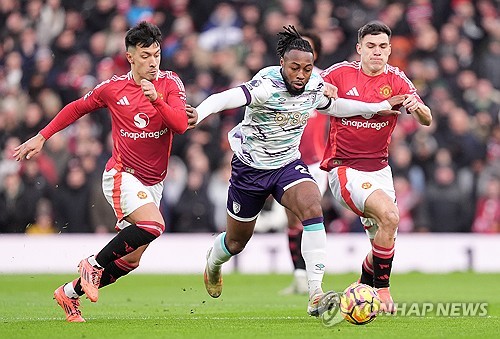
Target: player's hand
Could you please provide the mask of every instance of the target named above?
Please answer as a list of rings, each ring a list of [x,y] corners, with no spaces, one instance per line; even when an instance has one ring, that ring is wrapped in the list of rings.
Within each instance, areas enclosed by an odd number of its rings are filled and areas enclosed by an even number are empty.
[[[406,97],[404,96],[406,95],[396,95],[388,99],[387,100],[391,106],[392,107],[403,104],[404,101]]]
[[[141,88],[144,94],[149,100],[150,102],[154,102],[157,99],[158,95],[154,86],[151,82],[145,79],[142,79],[141,82]]]
[[[39,153],[45,142],[45,138],[40,134],[36,135],[14,149],[13,157],[18,161],[23,160],[24,158],[28,160],[35,155]]]
[[[195,128],[198,120],[198,114],[195,108],[188,104],[186,104],[186,113],[188,117],[188,130]]]
[[[405,99],[402,104],[408,112],[412,112],[419,108],[419,103],[416,96],[412,94],[407,94],[406,96],[405,94]]]
[[[337,99],[338,97],[338,88],[335,86],[329,83],[326,83],[325,81],[325,86],[323,94],[327,97],[330,98]]]
[[[382,111],[378,111],[377,114],[382,116],[399,115],[402,113],[398,110],[380,110]]]

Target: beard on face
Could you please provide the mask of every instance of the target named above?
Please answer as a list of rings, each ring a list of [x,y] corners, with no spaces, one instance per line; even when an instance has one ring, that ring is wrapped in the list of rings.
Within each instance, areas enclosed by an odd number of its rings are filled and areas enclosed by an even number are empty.
[[[287,90],[292,96],[297,96],[301,94],[305,91],[305,86],[299,89],[295,89],[285,76],[283,73],[283,70],[281,70],[281,74],[285,83]]]

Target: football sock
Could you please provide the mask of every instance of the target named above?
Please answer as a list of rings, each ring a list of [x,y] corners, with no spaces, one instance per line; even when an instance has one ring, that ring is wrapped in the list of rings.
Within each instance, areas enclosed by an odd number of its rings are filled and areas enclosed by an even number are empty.
[[[222,232],[215,238],[214,243],[210,255],[207,260],[208,266],[212,272],[220,270],[222,264],[228,261],[233,255],[229,251],[225,243],[226,232]]]
[[[76,279],[72,282],[66,283],[63,288],[65,294],[70,298],[77,298],[82,295],[83,295],[83,292],[80,294],[76,291],[75,284],[77,280],[79,284],[79,278],[77,279]],[[81,290],[81,285],[80,287],[80,292]]]
[[[100,282],[99,288],[106,286],[115,282],[119,278],[126,275],[139,266],[133,265],[120,258],[111,263],[104,269]],[[65,284],[64,290],[67,296],[71,298],[76,298],[83,295],[85,293],[81,286],[81,278],[77,278],[71,283]]]
[[[302,228],[289,228],[288,231],[289,248],[294,268],[296,270],[298,269],[305,270],[306,268],[305,262],[302,256],[301,249],[302,235],[303,231]]]
[[[389,283],[392,266],[392,263],[394,255],[394,245],[390,248],[383,247],[373,244],[372,250],[373,254],[374,288],[380,288],[389,287]]]
[[[373,266],[369,261],[369,256],[370,258],[372,252],[370,251],[365,258],[362,265],[361,277],[360,278],[360,283],[368,285],[373,287],[374,285]]]
[[[104,270],[100,281],[99,288],[106,286],[115,282],[119,278],[126,275],[138,267],[138,265],[132,264],[127,262],[121,258],[119,258],[113,262],[108,265]]]
[[[304,228],[301,245],[303,257],[306,265],[309,293],[310,295],[318,289],[321,289],[321,286],[325,270],[325,266],[324,264],[326,256],[326,234],[322,217],[318,217],[302,221]]]
[[[106,267],[112,262],[121,257],[135,250],[141,246],[148,244],[161,235],[164,230],[164,225],[153,221],[141,221],[136,223],[136,225],[130,225],[119,232],[95,257],[96,262],[102,267]]]

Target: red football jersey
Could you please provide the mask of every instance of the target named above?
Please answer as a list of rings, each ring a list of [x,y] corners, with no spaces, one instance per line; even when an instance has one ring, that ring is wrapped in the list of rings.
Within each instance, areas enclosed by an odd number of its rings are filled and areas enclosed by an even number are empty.
[[[388,165],[388,147],[391,140],[391,135],[397,123],[397,115],[389,116],[382,116],[374,114],[369,116],[357,116],[349,118],[342,118],[330,117],[330,128],[326,147],[321,165],[322,169],[328,171],[337,166],[346,166],[363,171],[377,171]],[[420,102],[422,102],[416,93],[416,88],[403,72],[396,67],[386,65],[384,72],[377,76],[369,76],[362,72],[360,61],[336,63],[321,73],[325,81],[334,85],[338,88],[338,97],[343,98],[371,102],[380,102],[395,95],[406,94],[415,94]]]
[[[126,171],[133,174],[145,185],[153,185],[162,181],[165,177],[174,133],[184,133],[187,129],[187,117],[185,109],[186,97],[183,83],[175,73],[170,71],[160,71],[156,80],[152,81],[158,94],[158,99],[151,103],[143,93],[140,85],[136,84],[132,77],[131,72],[121,76],[115,76],[101,83],[83,97],[65,106],[59,114],[40,132],[46,139],[86,114],[100,108],[107,107],[111,115],[113,147],[112,155],[106,166],[108,170],[113,167],[120,171]]]
[[[314,164],[322,160],[327,136],[328,116],[317,111],[315,109],[311,114],[308,120],[302,136],[299,148],[301,154],[301,158],[306,165]]]

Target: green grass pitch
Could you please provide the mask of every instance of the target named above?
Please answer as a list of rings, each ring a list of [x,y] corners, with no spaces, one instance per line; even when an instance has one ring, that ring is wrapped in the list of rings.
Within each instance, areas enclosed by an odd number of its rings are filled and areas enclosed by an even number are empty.
[[[342,322],[330,327],[324,326],[320,320],[306,315],[307,296],[280,296],[277,292],[290,282],[291,275],[246,275],[236,274],[226,275],[223,295],[218,299],[212,299],[206,294],[201,275],[155,275],[133,274],[100,291],[100,299],[96,304],[84,299],[81,308],[87,323],[66,323],[62,311],[52,298],[53,290],[62,283],[76,277],[67,275],[0,275],[0,338],[249,338],[330,338],[335,337],[358,338],[456,338],[498,338],[500,329],[500,274],[453,273],[449,274],[425,274],[413,273],[392,275],[392,294],[397,303],[454,303],[481,302],[488,304],[486,316],[444,316],[433,313],[380,316],[366,326],[357,326]],[[352,274],[342,275],[326,275],[324,281],[325,289],[342,290],[358,277]]]

